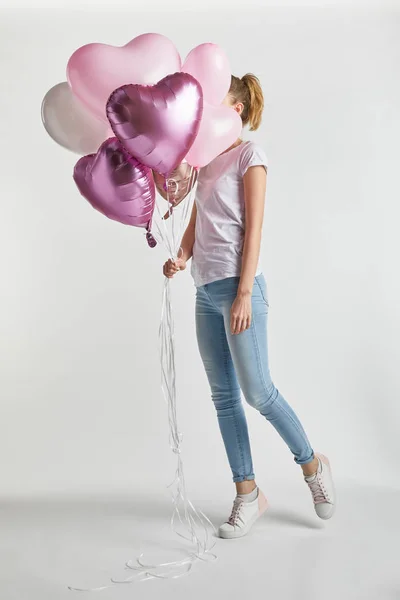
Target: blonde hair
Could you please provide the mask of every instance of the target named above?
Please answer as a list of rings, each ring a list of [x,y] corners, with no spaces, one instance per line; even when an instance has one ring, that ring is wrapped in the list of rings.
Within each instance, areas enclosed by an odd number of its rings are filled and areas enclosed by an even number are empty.
[[[231,75],[231,85],[228,93],[234,103],[238,102],[242,103],[244,107],[241,115],[243,125],[249,124],[250,132],[258,129],[261,123],[264,106],[264,97],[259,79],[253,73],[248,73],[241,78]]]

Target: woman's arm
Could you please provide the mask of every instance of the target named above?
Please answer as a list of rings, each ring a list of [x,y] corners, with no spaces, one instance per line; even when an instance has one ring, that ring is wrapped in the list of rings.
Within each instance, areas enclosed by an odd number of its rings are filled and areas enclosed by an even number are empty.
[[[197,212],[197,209],[195,201],[193,203],[191,215],[189,222],[181,241],[182,254],[178,253],[177,259],[173,262],[170,257],[163,265],[163,272],[166,277],[171,278],[175,275],[176,272],[186,269],[186,262],[191,258],[193,251],[193,247],[195,239],[195,228]]]
[[[194,200],[190,219],[184,234],[182,238],[181,245],[180,243],[183,253],[180,255],[177,256],[182,259],[186,262],[188,260],[192,257],[194,241],[195,241],[195,227],[196,223],[197,211],[196,203]]]
[[[238,334],[251,326],[251,299],[255,275],[259,258],[264,212],[266,185],[266,169],[261,165],[256,165],[248,168],[243,178],[245,201],[245,232],[242,259],[241,272],[237,294],[231,308],[230,328],[232,334]]]
[[[238,293],[242,295],[251,295],[259,257],[261,241],[264,213],[266,186],[266,169],[261,165],[249,167],[243,178],[245,201],[245,233],[243,249],[241,274],[239,284]]]

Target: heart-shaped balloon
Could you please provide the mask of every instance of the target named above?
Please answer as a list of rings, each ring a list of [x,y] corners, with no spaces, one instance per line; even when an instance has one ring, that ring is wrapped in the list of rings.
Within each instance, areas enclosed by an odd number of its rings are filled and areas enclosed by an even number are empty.
[[[238,113],[232,108],[225,105],[214,106],[204,102],[203,115],[199,131],[195,140],[191,148],[185,158],[188,163],[194,167],[200,168],[206,165],[218,155],[228,149],[238,138],[241,134],[242,130],[242,121]]]
[[[113,90],[120,86],[131,83],[144,84],[155,84],[169,73],[173,73],[181,70],[181,59],[177,50],[172,42],[165,36],[155,33],[147,33],[137,37],[121,47],[97,43],[93,43],[82,46],[72,54],[67,65],[67,78],[73,92],[95,115],[106,121],[105,106],[108,98]]]
[[[191,74],[198,80],[202,87],[204,101],[210,104],[217,105],[221,104],[229,90],[231,83],[231,72],[228,57],[221,47],[212,43],[204,43],[192,49],[184,61],[181,71]]]
[[[172,172],[168,178],[166,178],[155,171],[153,171],[153,176],[156,188],[158,192],[163,198],[169,202],[168,210],[163,217],[166,221],[171,216],[173,209],[183,201],[191,191],[196,183],[198,176],[198,171],[195,169],[185,161],[172,171]]]
[[[80,192],[90,203],[97,210],[109,218],[125,224],[150,229],[155,203],[155,187],[151,170],[129,155],[117,139],[113,137],[103,142],[97,153],[85,156],[79,159],[74,168],[73,177]]]
[[[180,164],[192,145],[199,131],[203,109],[203,100],[201,86],[195,78],[188,74],[179,72],[167,76],[153,86],[146,86],[135,84],[124,85],[114,91],[107,102],[106,111],[113,131],[125,148],[141,162],[166,177]]]
[[[74,95],[67,82],[61,82],[52,87],[46,94],[42,102],[41,113],[43,125],[50,136],[56,143],[80,155],[96,152],[102,142],[113,133],[108,122],[97,119]]]
[[[194,186],[197,180],[198,171],[195,169],[185,161],[176,167],[172,172],[168,178],[166,178],[155,171],[153,173],[154,180],[156,188],[160,195],[172,205],[177,206],[187,196]]]

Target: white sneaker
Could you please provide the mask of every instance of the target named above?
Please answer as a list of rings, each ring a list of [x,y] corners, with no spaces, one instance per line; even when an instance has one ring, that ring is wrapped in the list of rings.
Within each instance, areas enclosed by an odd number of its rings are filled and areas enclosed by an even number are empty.
[[[256,499],[251,502],[245,502],[242,498],[238,497],[235,498],[231,514],[228,520],[219,527],[218,532],[219,536],[223,538],[235,538],[243,536],[248,533],[248,532],[254,523],[268,507],[268,503],[265,496],[262,491],[258,487],[258,494]]]
[[[317,515],[322,519],[328,519],[332,517],[335,509],[335,490],[329,461],[327,457],[320,453],[315,453],[315,455],[318,459],[318,468],[316,474],[309,476],[303,476],[311,491],[314,503],[314,507]]]

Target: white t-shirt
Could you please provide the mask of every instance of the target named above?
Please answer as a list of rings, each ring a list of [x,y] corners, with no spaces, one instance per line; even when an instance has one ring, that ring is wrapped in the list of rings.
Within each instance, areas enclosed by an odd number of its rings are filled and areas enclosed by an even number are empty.
[[[199,175],[195,200],[197,209],[195,232],[195,239],[191,267],[191,273],[196,287],[218,280],[234,276],[240,276],[245,228],[245,210],[243,177],[250,166],[262,165],[267,169],[267,158],[263,149],[253,141],[243,141],[237,146],[213,159],[209,164],[200,170]],[[260,259],[257,266],[256,275],[261,273]]]

